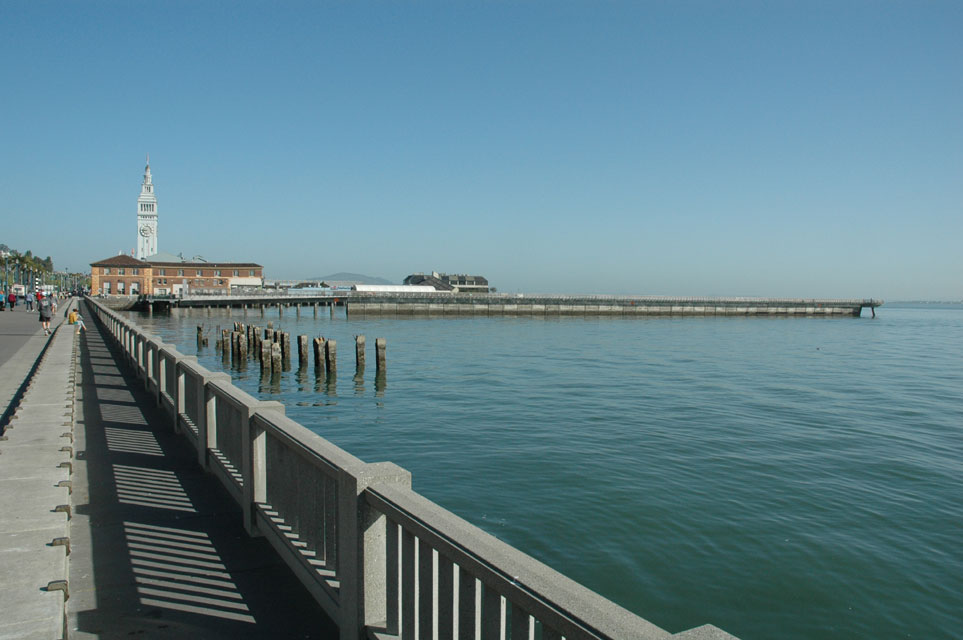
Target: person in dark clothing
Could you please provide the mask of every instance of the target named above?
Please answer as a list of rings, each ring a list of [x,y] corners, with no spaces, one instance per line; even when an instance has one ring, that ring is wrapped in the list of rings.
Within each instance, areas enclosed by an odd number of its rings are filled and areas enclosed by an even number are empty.
[[[43,296],[38,302],[39,320],[42,324],[46,336],[50,336],[50,323],[53,312],[53,302],[49,296]]]

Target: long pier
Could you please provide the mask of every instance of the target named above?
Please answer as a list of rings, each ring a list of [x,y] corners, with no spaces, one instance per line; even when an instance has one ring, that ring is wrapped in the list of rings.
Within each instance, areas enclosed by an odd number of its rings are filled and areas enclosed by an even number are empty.
[[[815,316],[860,317],[866,308],[875,316],[875,308],[884,305],[883,300],[867,299],[633,296],[580,295],[483,294],[438,292],[430,293],[319,292],[287,290],[282,292],[263,292],[226,295],[203,295],[174,298],[142,297],[140,304],[149,306],[204,307],[239,307],[263,310],[272,307],[313,307],[316,314],[318,307],[345,306],[348,316],[383,315],[432,315],[477,316],[526,315],[535,316]]]
[[[875,316],[875,307],[882,305],[882,301],[867,299],[853,300],[819,299],[739,298],[689,298],[650,296],[553,296],[456,294],[443,297],[407,294],[403,297],[386,295],[366,298],[353,297],[346,300],[348,315],[412,314],[445,315],[516,315],[549,316],[553,315],[682,316],[860,316],[864,308],[870,308]]]

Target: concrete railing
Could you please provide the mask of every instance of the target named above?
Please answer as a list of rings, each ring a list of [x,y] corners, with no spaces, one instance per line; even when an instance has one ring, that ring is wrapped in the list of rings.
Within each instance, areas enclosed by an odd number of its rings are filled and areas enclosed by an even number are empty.
[[[532,639],[584,639],[733,638],[710,624],[673,635],[569,579],[411,490],[411,473],[390,462],[366,463],[285,416],[283,404],[258,400],[233,385],[228,374],[212,372],[94,300],[87,300],[97,319],[117,343],[130,366],[170,419],[172,428],[183,435],[196,450],[198,463],[219,479],[242,509],[244,526],[250,535],[264,535],[338,626],[343,639],[431,638]]]

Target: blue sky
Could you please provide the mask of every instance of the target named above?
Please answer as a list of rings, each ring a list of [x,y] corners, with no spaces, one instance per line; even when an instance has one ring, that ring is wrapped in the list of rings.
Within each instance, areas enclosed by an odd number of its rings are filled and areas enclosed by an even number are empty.
[[[293,278],[350,270],[400,281],[408,273],[433,270],[484,274],[501,291],[962,299],[963,289],[963,2],[618,1],[419,2],[47,2],[6,0],[0,7],[0,243],[54,257],[57,266],[74,269],[133,247],[144,156],[150,152],[159,212],[159,246],[163,251],[264,264],[268,277]]]

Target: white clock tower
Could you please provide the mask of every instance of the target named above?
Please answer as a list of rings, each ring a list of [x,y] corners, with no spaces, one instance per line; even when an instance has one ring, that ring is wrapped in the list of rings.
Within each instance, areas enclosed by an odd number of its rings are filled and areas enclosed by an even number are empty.
[[[143,259],[158,252],[157,241],[157,201],[153,189],[148,153],[141,193],[138,199],[138,213],[137,217],[138,235],[136,258]]]

